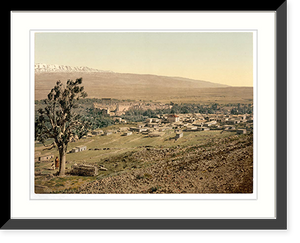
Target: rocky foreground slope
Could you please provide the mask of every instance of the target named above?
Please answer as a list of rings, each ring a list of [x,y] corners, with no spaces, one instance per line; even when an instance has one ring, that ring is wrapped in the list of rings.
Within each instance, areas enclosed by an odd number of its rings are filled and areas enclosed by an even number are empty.
[[[147,148],[141,151],[135,152],[123,159],[125,160],[138,159],[145,165],[142,168],[133,170],[129,172],[115,176],[112,176],[88,183],[72,193],[90,194],[94,193],[101,194],[108,193],[112,194],[119,193],[124,193],[128,194],[133,193],[253,193],[253,135],[235,135],[233,136],[212,141],[207,144],[185,147],[167,148],[163,149]]]

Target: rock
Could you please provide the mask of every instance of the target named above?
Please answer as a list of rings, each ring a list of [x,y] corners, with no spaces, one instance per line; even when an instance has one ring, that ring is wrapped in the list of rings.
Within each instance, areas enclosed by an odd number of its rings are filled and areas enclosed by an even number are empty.
[[[53,174],[49,174],[48,176],[47,174],[45,178],[49,180],[55,177],[54,176]]]
[[[99,170],[103,171],[107,171],[108,169],[104,167],[100,167]]]

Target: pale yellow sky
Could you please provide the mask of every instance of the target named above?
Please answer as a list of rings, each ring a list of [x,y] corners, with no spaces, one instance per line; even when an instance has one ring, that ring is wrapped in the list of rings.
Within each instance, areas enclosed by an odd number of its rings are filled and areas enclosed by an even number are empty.
[[[202,80],[235,86],[253,86],[253,36],[252,32],[76,32],[43,32],[35,33],[35,63],[57,64],[61,65],[80,66],[86,66],[103,70],[110,70],[115,72],[126,73],[151,74],[182,77]]]

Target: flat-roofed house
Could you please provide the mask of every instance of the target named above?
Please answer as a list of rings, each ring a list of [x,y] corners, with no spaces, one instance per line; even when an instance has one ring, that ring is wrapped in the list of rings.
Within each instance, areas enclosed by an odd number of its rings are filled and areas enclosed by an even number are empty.
[[[85,146],[78,146],[72,149],[72,153],[80,152],[83,151],[84,151],[88,148]]]
[[[45,155],[38,157],[38,161],[47,161],[51,159],[52,158],[54,158],[54,155]]]
[[[179,116],[174,114],[170,114],[169,116],[168,114],[167,121],[171,123],[176,122],[180,121],[179,120]]]
[[[211,129],[208,127],[198,127],[198,130],[203,131],[209,131]]]
[[[112,134],[112,131],[106,131],[102,134],[105,136],[108,136]]]
[[[147,131],[147,128],[139,127],[130,127],[130,131],[138,132],[139,133]]]
[[[132,132],[125,132],[125,134],[124,132],[122,136],[128,136],[132,135]]]
[[[198,127],[196,126],[187,126],[186,129],[186,131],[197,131]]]
[[[96,130],[91,132],[93,136],[94,135],[99,135],[103,133],[103,131],[101,130]]]

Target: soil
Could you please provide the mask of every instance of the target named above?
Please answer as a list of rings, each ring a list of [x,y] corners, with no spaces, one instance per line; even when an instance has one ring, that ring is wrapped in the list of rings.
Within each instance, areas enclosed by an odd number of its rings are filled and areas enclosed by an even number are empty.
[[[123,158],[123,162],[134,160],[139,160],[141,164],[141,168],[135,168],[118,175],[112,175],[101,179],[86,183],[77,189],[65,193],[96,194],[113,194],[166,193],[253,193],[253,134],[246,135],[236,135],[225,138],[216,139],[212,139],[206,144],[181,147],[159,149],[159,148],[146,147],[142,150],[134,152]],[[110,158],[111,163],[119,164],[114,158]]]

